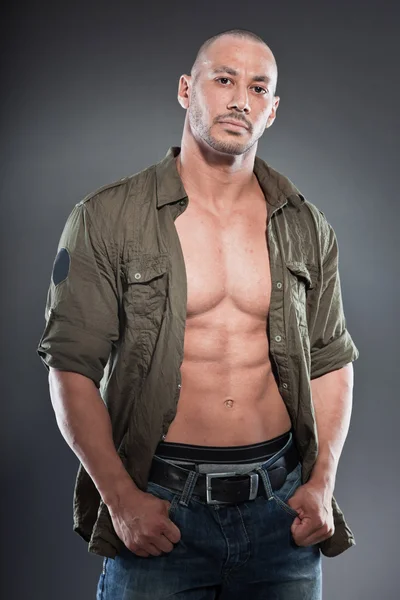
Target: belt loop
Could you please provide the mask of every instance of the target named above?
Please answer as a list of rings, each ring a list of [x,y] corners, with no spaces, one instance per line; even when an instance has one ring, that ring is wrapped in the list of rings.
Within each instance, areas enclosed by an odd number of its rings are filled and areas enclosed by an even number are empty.
[[[190,470],[180,497],[179,503],[185,506],[188,506],[195,486],[197,482],[198,478],[200,474],[198,471]]]
[[[263,467],[258,467],[253,470],[260,476],[263,482],[267,497],[268,500],[272,500],[274,497],[272,487],[268,473]]]
[[[258,473],[262,480],[264,485],[268,500],[272,500],[274,497],[273,491],[268,472],[268,468],[282,456],[286,453],[286,452],[291,446],[293,442],[293,436],[291,432],[290,432],[288,440],[284,447],[267,460],[263,465],[253,470]]]

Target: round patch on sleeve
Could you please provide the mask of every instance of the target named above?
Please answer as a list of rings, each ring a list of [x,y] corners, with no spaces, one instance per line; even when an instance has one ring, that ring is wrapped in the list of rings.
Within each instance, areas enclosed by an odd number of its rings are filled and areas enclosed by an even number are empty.
[[[54,262],[52,274],[52,278],[54,285],[57,285],[66,279],[68,275],[70,266],[70,254],[66,248],[61,248],[58,253]]]

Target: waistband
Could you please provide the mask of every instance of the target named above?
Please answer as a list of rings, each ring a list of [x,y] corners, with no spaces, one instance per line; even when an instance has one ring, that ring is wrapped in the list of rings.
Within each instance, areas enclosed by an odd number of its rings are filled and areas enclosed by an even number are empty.
[[[254,444],[238,446],[206,446],[160,441],[156,448],[155,455],[164,459],[188,461],[195,463],[251,463],[257,461],[265,461],[283,448],[290,438],[290,433],[294,438],[294,432],[292,427],[288,432],[266,441]]]

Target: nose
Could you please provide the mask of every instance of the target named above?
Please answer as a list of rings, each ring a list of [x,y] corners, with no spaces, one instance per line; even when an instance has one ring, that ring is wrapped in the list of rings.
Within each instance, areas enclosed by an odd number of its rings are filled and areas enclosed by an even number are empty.
[[[245,112],[247,115],[251,111],[250,104],[249,106],[247,87],[238,85],[233,88],[234,92],[233,96],[231,100],[226,107],[229,109],[235,109],[241,112]]]

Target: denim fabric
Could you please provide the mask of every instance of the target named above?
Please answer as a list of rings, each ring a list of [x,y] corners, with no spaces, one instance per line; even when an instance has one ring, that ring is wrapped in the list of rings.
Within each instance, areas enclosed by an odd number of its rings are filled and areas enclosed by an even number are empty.
[[[246,598],[254,600],[320,600],[322,579],[320,550],[318,545],[300,547],[295,544],[289,529],[297,513],[287,505],[287,501],[301,484],[301,463],[290,473],[280,490],[272,491],[266,467],[271,463],[270,459],[258,468],[260,485],[264,485],[267,497],[259,496],[254,500],[236,504],[210,504],[191,493],[193,476],[188,479],[189,485],[180,493],[149,481],[146,491],[171,502],[169,517],[181,530],[181,538],[172,551],[158,556],[140,557],[125,548],[113,559],[105,556],[102,571],[98,583],[96,600],[161,600],[168,599],[191,600],[242,600]]]

